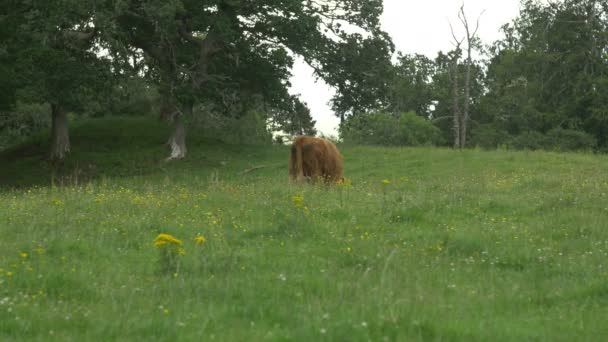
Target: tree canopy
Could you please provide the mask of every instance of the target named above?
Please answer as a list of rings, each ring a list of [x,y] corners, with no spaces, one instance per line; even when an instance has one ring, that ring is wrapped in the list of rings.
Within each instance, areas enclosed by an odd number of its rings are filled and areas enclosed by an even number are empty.
[[[54,146],[51,152],[61,158],[69,149],[66,112],[89,113],[124,111],[129,114],[153,110],[176,125],[169,142],[174,157],[184,157],[186,122],[218,117],[236,121],[249,116],[265,133],[269,127],[291,134],[315,134],[313,118],[305,102],[289,92],[292,66],[297,57],[312,67],[315,75],[337,90],[330,103],[349,136],[370,137],[369,127],[387,127],[374,121],[402,125],[402,121],[426,129],[429,124],[440,130],[439,139],[431,129],[433,144],[453,145],[455,133],[471,135],[458,146],[537,148],[578,148],[602,150],[608,149],[608,59],[605,53],[608,49],[608,0],[564,0],[550,3],[534,0],[522,0],[519,17],[503,26],[504,38],[484,47],[472,34],[468,47],[459,43],[453,51],[442,51],[432,58],[414,53],[395,53],[390,37],[381,28],[382,0],[289,0],[84,0],[21,1],[9,0],[0,4],[0,139],[9,128],[28,124],[18,112],[27,104],[46,104],[35,108],[50,108]],[[469,47],[483,55],[482,59],[469,59]],[[426,121],[425,125],[411,118],[412,113]],[[409,139],[387,139],[407,144]]]

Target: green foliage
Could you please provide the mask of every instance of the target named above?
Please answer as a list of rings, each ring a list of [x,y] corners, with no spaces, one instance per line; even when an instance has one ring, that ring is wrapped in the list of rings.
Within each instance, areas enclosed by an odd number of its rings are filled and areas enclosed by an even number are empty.
[[[486,149],[495,149],[501,146],[503,146],[510,142],[511,137],[508,133],[492,124],[481,124],[472,127],[471,134],[469,141],[469,146],[480,147]]]
[[[317,133],[315,127],[314,128],[316,121],[312,119],[311,113],[306,103],[301,102],[297,96],[291,96],[288,100],[284,102],[282,106],[272,110],[270,115],[270,126],[275,131],[281,131],[289,135],[304,135],[315,136]]]
[[[144,79],[137,77],[122,80],[115,85],[110,94],[100,105],[104,110],[99,116],[109,115],[128,116],[146,116],[157,117],[159,112],[159,96],[157,88],[146,83]]]
[[[535,131],[527,131],[521,133],[518,135],[511,138],[511,141],[507,142],[508,146],[517,149],[537,150],[547,148],[548,146],[547,142],[547,137],[543,134],[539,132]]]
[[[327,83],[336,88],[336,94],[332,99],[332,108],[342,120],[348,115],[356,115],[362,112],[383,109],[389,105],[387,97],[390,93],[389,84],[385,81],[392,78],[393,72],[390,60],[394,47],[390,38],[386,33],[376,29],[371,36],[365,36],[360,34],[342,35],[343,41],[333,45],[331,51],[327,51],[327,59],[324,63],[324,70],[320,73]]]
[[[82,110],[87,98],[94,98],[102,95],[104,90],[108,89],[108,83],[111,79],[108,61],[96,55],[93,27],[90,26],[92,3],[71,0],[60,2],[31,2],[9,1],[13,3],[6,20],[16,26],[6,41],[6,48],[13,56],[11,67],[15,76],[15,86],[19,92],[19,98],[26,102],[46,102],[60,105],[71,110]]]
[[[523,144],[535,147],[540,144],[530,141],[539,139],[527,137],[525,132],[534,131],[547,135],[548,142],[545,147],[555,149],[587,149],[597,145],[601,149],[607,144],[608,122],[605,118],[603,105],[608,64],[601,52],[608,47],[608,40],[605,34],[608,24],[606,3],[589,0],[579,1],[568,0],[552,4],[535,1],[524,1],[518,18],[504,27],[505,39],[494,43],[488,69],[488,91],[482,100],[477,120],[484,123],[493,123],[495,127],[515,136],[522,136]],[[563,139],[563,144],[554,140]],[[561,127],[568,131],[558,131]],[[549,135],[550,130],[558,130]],[[585,133],[572,133],[578,130]]]
[[[591,135],[582,131],[555,128],[547,132],[547,147],[552,150],[563,151],[588,151],[593,150],[596,146],[596,139]]]
[[[27,103],[18,102],[14,110],[5,112],[0,112],[0,150],[2,150],[22,142],[33,135],[41,131],[50,127],[50,109],[47,104]]]
[[[607,158],[588,154],[464,150],[417,148],[342,147],[349,187],[289,186],[286,173],[288,147],[228,145],[209,142],[191,131],[191,152],[185,160],[167,164],[154,159],[163,147],[166,126],[159,122],[132,118],[108,118],[82,123],[72,129],[75,149],[64,171],[74,176],[62,186],[50,186],[50,175],[38,170],[44,166],[36,155],[16,160],[4,153],[0,155],[0,293],[0,340],[77,340],[205,340],[232,341],[284,340],[307,341],[365,341],[596,340],[608,334],[606,318],[608,237],[605,227],[608,168]],[[182,241],[185,252],[168,275],[158,274],[159,248],[152,242],[161,233],[169,233]],[[96,174],[84,179],[89,164],[95,164]],[[243,175],[252,164],[268,166]],[[19,188],[8,190],[20,180],[30,179]],[[202,247],[194,240],[201,235],[207,239]],[[36,150],[36,144],[26,144],[22,151]]]
[[[272,143],[272,136],[268,129],[265,116],[261,113],[253,111],[250,111],[243,116],[239,118],[232,124],[228,127],[225,128],[223,141],[231,142],[239,144],[268,144]]]
[[[432,78],[436,72],[435,68],[436,64],[428,58],[422,55],[405,55],[399,54],[397,63],[394,67],[394,72],[390,84],[390,102],[389,106],[392,112],[397,113],[412,111],[420,115],[427,117],[431,116],[431,108],[435,98],[434,96]]]
[[[340,133],[342,138],[345,143],[356,144],[390,146],[411,146],[436,145],[441,142],[440,131],[428,120],[411,112],[406,112],[397,117],[393,115],[385,113],[371,113],[361,114],[348,118],[342,127]]]
[[[459,107],[463,107],[465,88],[464,82],[466,70],[466,64],[462,62],[458,62],[455,69],[456,75],[452,76],[453,70],[453,59],[460,55],[463,51],[451,51],[447,53],[440,52],[434,61],[435,65],[435,71],[432,75],[433,105],[432,117],[441,132],[443,143],[452,146],[454,139],[453,108],[454,98],[453,79],[458,78],[458,86],[456,90],[456,96],[459,103]],[[484,91],[483,65],[479,62],[474,61],[471,66],[470,91],[470,95],[471,106],[469,115],[471,121],[475,121],[479,120],[476,110],[476,105]],[[469,122],[468,127],[472,124]]]
[[[269,129],[266,116],[266,114],[251,110],[239,117],[226,116],[221,113],[216,112],[209,108],[204,106],[197,106],[194,110],[193,120],[190,120],[188,129],[198,134],[207,138],[232,144],[258,145],[272,143],[272,134]]]
[[[590,151],[595,149],[597,145],[595,138],[593,136],[582,131],[557,128],[551,130],[545,134],[537,131],[526,131],[516,135],[510,135],[505,131],[490,124],[491,125],[478,126],[474,128],[471,143],[472,145],[490,149],[500,147],[506,147],[516,149],[558,151]]]
[[[97,7],[97,16],[108,21],[100,21],[103,40],[123,69],[131,69],[131,56],[144,51],[147,79],[157,84],[164,106],[185,106],[198,102],[223,107],[225,115],[232,115],[229,107],[236,101],[243,107],[241,113],[256,109],[260,97],[266,109],[288,111],[284,102],[290,102],[288,90],[290,73],[294,54],[314,67],[317,74],[339,90],[334,102],[342,113],[375,104],[384,84],[381,80],[390,66],[391,43],[389,36],[380,29],[379,18],[382,12],[382,0],[340,0],[330,5],[308,1],[290,1],[261,0],[254,2],[208,0],[201,2],[180,0],[160,3],[148,3],[143,7],[140,1],[128,0],[117,6]],[[342,27],[346,27],[358,33],[350,33]]]

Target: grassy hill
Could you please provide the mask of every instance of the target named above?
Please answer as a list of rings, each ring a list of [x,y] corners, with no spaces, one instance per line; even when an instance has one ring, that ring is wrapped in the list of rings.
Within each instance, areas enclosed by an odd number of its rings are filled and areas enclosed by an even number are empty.
[[[55,172],[44,161],[44,137],[0,154],[0,340],[186,340],[255,341],[259,340],[344,341],[481,340],[504,341],[539,340],[604,340],[608,334],[605,318],[608,314],[608,160],[603,156],[553,153],[402,148],[342,147],[348,184],[334,187],[289,185],[286,177],[288,147],[228,145],[199,138],[197,132],[190,132],[188,159],[165,164],[167,128],[159,123],[134,119],[90,121],[72,129],[73,151],[68,162]],[[170,234],[182,242],[154,245],[155,238],[162,233]]]

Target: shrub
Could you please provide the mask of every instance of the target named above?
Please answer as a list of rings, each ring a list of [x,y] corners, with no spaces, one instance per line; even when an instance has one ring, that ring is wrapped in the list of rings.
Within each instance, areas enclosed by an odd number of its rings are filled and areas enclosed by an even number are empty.
[[[511,141],[507,146],[517,149],[522,149],[537,150],[546,148],[546,136],[539,132],[535,131],[528,131],[513,137],[512,137]]]
[[[548,149],[560,151],[578,151],[591,150],[596,147],[597,143],[595,138],[586,132],[576,130],[557,128],[555,128],[547,132],[546,137],[546,148]]]
[[[353,116],[347,119],[341,129],[341,136],[345,143],[390,146],[410,146],[433,145],[439,144],[441,140],[440,130],[429,121],[422,117],[412,112],[407,112],[397,116],[386,113],[366,113]]]
[[[236,144],[272,144],[273,140],[273,136],[268,127],[265,114],[255,111],[249,111],[239,117],[226,115],[215,111],[211,108],[204,105],[199,105],[194,108],[194,113],[193,117],[189,118],[190,129],[197,130],[206,138],[218,140],[229,143]]]
[[[469,145],[483,148],[488,149],[494,149],[500,146],[507,144],[511,141],[512,137],[505,131],[498,128],[492,124],[482,124],[478,126],[471,130],[471,136],[469,141]]]
[[[30,103],[26,103],[18,102],[14,111],[0,113],[0,150],[19,143],[38,132],[49,128],[51,124],[50,108],[48,104]]]

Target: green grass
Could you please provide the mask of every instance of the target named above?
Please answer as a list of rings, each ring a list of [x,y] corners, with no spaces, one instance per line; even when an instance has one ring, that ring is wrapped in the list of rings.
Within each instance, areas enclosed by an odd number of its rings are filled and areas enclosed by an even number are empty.
[[[133,119],[91,121],[72,129],[73,152],[68,162],[53,172],[44,160],[45,138],[0,154],[0,340],[125,340],[255,341],[259,340],[340,341],[440,341],[605,340],[608,336],[608,203],[608,159],[602,155],[553,153],[402,148],[342,147],[350,187],[297,186],[287,183],[287,147],[237,146],[197,138],[197,132],[189,132],[189,158],[169,164],[162,162],[168,130],[163,124]],[[159,233],[169,233],[182,240],[186,254],[180,257],[179,269],[161,273],[161,251],[152,242]],[[198,247],[193,239],[202,234],[208,241]],[[260,165],[266,167],[243,174],[243,170]]]

